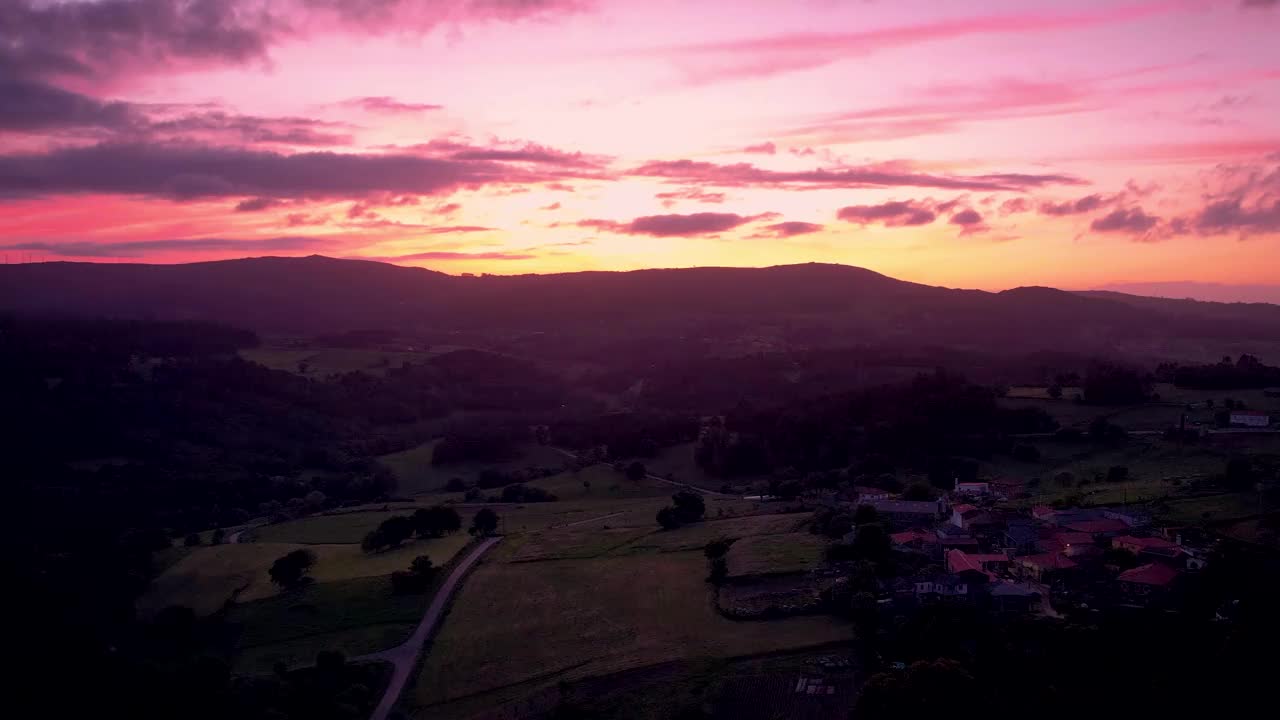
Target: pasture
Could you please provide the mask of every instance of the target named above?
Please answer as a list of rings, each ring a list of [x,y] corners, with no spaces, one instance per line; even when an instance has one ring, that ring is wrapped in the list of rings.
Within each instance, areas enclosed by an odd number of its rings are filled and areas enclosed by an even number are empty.
[[[522,445],[517,456],[509,460],[497,462],[463,462],[437,466],[432,464],[434,446],[440,440],[434,440],[403,451],[381,456],[377,459],[397,477],[399,493],[409,495],[442,491],[450,480],[456,478],[473,485],[480,473],[487,468],[510,471],[533,467],[563,468],[568,458],[548,446],[533,444]]]
[[[750,536],[739,540],[732,545],[726,557],[730,577],[744,577],[802,572],[816,568],[823,562],[824,552],[831,542],[820,536],[805,532]]]
[[[461,696],[498,690],[522,683],[520,693],[534,692],[537,686],[676,659],[735,656],[847,639],[850,631],[844,622],[826,617],[805,617],[762,623],[741,623],[728,620],[714,612],[712,591],[705,581],[707,564],[700,552],[631,555],[585,560],[561,560],[533,563],[486,562],[470,577],[425,660],[412,694],[403,701],[413,717],[452,716],[450,708],[439,704]]]

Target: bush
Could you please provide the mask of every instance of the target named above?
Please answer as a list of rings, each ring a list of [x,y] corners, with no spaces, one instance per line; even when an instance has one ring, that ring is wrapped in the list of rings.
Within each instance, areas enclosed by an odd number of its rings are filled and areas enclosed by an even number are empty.
[[[192,532],[185,537],[184,542],[184,546],[189,547],[199,546],[202,542],[198,533]]]
[[[311,550],[299,549],[291,552],[276,560],[269,570],[269,576],[273,582],[283,587],[292,587],[303,583],[306,579],[306,574],[316,561],[316,556]]]
[[[672,496],[675,512],[680,523],[689,523],[696,522],[702,519],[705,513],[705,502],[701,494],[688,491],[681,491]]]
[[[447,482],[444,489],[449,492],[465,492],[467,489],[467,484],[462,478],[454,477]]]
[[[708,542],[704,549],[704,555],[711,560],[724,557],[733,542],[725,538],[721,538]]]
[[[1129,469],[1125,466],[1120,466],[1118,465],[1109,467],[1106,477],[1107,482],[1121,482],[1127,480],[1129,476]]]
[[[716,557],[711,560],[708,581],[717,586],[721,585],[727,577],[727,560],[723,557]]]
[[[668,506],[661,509],[657,512],[656,519],[659,525],[663,528],[668,530],[678,528],[681,524],[679,514],[673,506]]]

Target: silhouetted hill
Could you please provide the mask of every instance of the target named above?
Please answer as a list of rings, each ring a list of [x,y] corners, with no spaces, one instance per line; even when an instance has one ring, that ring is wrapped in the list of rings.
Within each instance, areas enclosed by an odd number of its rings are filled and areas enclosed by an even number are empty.
[[[13,311],[210,320],[267,332],[309,334],[378,327],[431,335],[456,335],[506,349],[547,356],[600,353],[653,354],[658,346],[704,354],[740,354],[762,350],[881,343],[967,347],[991,352],[1045,350],[1099,352],[1128,347],[1151,349],[1189,340],[1209,348],[1241,341],[1280,342],[1280,307],[1141,298],[1113,293],[1075,293],[1040,287],[1019,288],[998,293],[941,288],[896,280],[862,268],[821,264],[750,268],[700,268],[510,276],[461,277],[373,262],[312,256],[304,258],[260,258],[178,265],[55,263],[0,266],[0,309]]]

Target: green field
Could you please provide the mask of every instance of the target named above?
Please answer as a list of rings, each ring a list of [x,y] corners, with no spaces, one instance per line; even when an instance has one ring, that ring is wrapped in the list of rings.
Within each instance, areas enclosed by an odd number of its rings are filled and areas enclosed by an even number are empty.
[[[749,488],[765,478],[735,478],[728,480],[710,475],[698,466],[694,458],[695,443],[685,443],[662,449],[654,458],[639,458],[649,472],[662,477],[666,477],[675,481],[711,490],[720,490],[724,485],[729,484],[734,487]]]
[[[755,535],[769,535],[795,532],[811,518],[809,513],[797,514],[778,514],[753,516],[723,520],[699,522],[671,530],[664,530],[647,535],[623,549],[628,552],[652,551],[665,552],[700,550],[710,541],[718,539],[734,540]]]
[[[449,698],[498,690],[483,701],[491,705],[503,699],[503,690],[524,694],[555,682],[682,658],[735,656],[849,638],[846,624],[824,616],[755,623],[734,623],[714,611],[712,593],[705,581],[706,561],[700,552],[650,554],[582,560],[517,563],[486,562],[470,577],[427,657],[412,694],[403,701],[412,717],[451,717],[470,713],[468,704],[439,706]]]
[[[1214,523],[1251,516],[1275,509],[1260,502],[1258,494],[1253,492],[1241,492],[1182,498],[1169,501],[1159,514],[1162,521],[1173,524],[1199,524],[1206,521]]]
[[[530,466],[560,468],[565,466],[567,458],[550,447],[534,444],[521,445],[518,456],[508,461],[485,463],[472,462],[451,464],[440,466],[432,465],[432,454],[437,439],[410,449],[382,456],[378,459],[394,473],[398,481],[399,493],[407,495],[441,491],[451,479],[458,478],[473,484],[483,469],[490,468],[508,471],[526,468]]]
[[[806,532],[751,536],[739,540],[732,545],[726,558],[730,577],[735,577],[802,572],[816,568],[822,563],[825,551],[830,543],[825,538]]]

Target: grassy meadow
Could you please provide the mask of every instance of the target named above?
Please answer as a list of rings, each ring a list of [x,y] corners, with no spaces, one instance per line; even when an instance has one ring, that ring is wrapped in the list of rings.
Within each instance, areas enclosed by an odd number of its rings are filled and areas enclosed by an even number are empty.
[[[560,468],[566,464],[567,457],[547,446],[532,444],[521,445],[519,454],[515,458],[500,462],[464,462],[438,466],[431,464],[435,445],[440,440],[434,440],[409,449],[379,457],[380,462],[391,470],[397,479],[399,494],[410,495],[441,491],[451,479],[458,478],[473,484],[483,469],[490,468],[507,471],[522,469],[532,466]]]

